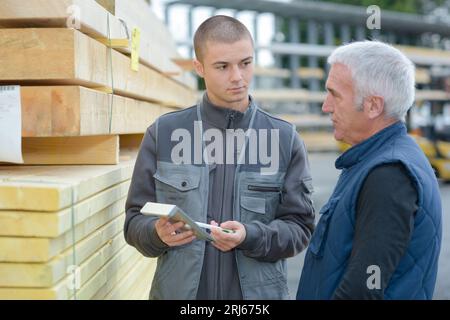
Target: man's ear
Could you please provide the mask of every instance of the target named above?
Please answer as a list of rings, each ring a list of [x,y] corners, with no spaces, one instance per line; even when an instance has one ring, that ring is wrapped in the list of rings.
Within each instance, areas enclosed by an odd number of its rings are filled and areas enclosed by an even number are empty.
[[[383,114],[384,108],[384,98],[380,96],[370,96],[364,99],[364,110],[370,119],[374,119]]]
[[[204,77],[204,68],[201,62],[196,59],[193,60],[194,68],[195,70],[198,75],[202,78]]]

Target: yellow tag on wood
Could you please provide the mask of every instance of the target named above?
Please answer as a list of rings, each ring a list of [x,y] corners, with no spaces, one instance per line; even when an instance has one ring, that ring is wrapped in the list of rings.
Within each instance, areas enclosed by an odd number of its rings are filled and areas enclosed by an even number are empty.
[[[135,27],[132,32],[132,40],[131,61],[131,68],[132,70],[137,72],[139,70],[139,66],[140,46],[141,31],[139,28]]]

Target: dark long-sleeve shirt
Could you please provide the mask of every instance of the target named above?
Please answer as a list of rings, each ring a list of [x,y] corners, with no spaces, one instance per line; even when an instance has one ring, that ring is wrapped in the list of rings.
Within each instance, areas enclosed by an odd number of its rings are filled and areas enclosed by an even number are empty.
[[[417,193],[412,181],[403,165],[398,163],[378,167],[371,171],[367,177],[358,196],[356,212],[355,232],[352,251],[347,268],[337,289],[334,294],[334,299],[383,299],[385,290],[397,266],[407,250],[414,226],[414,217],[417,210]],[[377,280],[370,276],[377,276],[379,270],[380,278],[378,290],[377,286]],[[368,267],[376,265],[375,269]]]

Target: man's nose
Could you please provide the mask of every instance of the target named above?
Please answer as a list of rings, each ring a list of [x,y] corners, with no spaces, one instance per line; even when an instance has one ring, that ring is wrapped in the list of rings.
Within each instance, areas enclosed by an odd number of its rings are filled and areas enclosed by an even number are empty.
[[[330,102],[329,96],[328,94],[325,100],[322,105],[322,111],[325,113],[329,113],[333,112],[332,104]]]
[[[242,76],[240,68],[236,65],[231,68],[231,72],[230,79],[232,82],[237,82],[242,80]]]

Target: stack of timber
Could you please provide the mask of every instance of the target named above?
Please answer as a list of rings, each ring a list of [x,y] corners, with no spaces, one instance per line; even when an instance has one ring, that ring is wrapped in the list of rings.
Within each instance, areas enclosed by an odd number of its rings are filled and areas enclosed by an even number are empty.
[[[195,81],[192,75],[185,73],[171,59],[179,57],[173,42],[164,25],[154,16],[145,0],[135,0],[132,7],[127,1],[100,1],[113,3],[114,16],[94,0],[2,0],[0,18],[0,85],[21,85],[23,155],[25,164],[117,164],[122,141],[121,135],[140,134],[160,115],[195,103],[197,99]],[[140,27],[140,51],[134,51],[137,41],[132,41],[133,27]],[[139,69],[131,68],[133,60]]]
[[[147,299],[156,263],[154,259],[145,258],[133,248],[126,244],[123,234],[125,201],[135,160],[131,155],[130,159],[122,161],[119,165],[109,166],[86,166],[70,167],[64,166],[0,167],[0,299]]]

